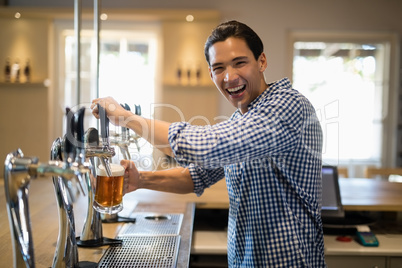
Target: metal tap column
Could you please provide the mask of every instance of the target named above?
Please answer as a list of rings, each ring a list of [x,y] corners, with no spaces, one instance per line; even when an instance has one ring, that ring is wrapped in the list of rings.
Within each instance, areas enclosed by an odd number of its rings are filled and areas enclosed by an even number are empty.
[[[69,167],[62,162],[54,161],[50,161],[46,164],[38,164],[38,160],[36,157],[24,158],[21,149],[7,155],[5,163],[5,174],[4,174],[7,209],[9,217],[10,229],[12,239],[14,262],[14,267],[35,267],[34,254],[34,248],[32,238],[32,232],[28,202],[29,186],[31,179],[41,176],[45,177],[52,176],[60,176],[69,181],[80,180],[80,176],[90,171],[86,166],[76,164]],[[70,194],[77,192],[71,188],[77,185],[73,183],[64,185],[69,188],[66,192],[69,196],[70,200],[75,201],[76,196]]]
[[[81,75],[80,77],[81,67],[80,61],[81,55],[81,27],[82,5],[82,1],[80,0],[75,0],[74,3],[74,26],[76,41],[76,87],[77,105],[81,103]]]
[[[94,193],[90,178],[88,176],[87,180],[88,194],[88,209],[86,219],[84,223],[83,230],[80,238],[78,238],[77,245],[83,247],[97,247],[105,245],[120,245],[122,242],[122,240],[103,237],[101,214],[93,208],[94,197]],[[99,138],[98,131],[93,128],[89,128],[85,134],[85,157],[89,159],[91,163],[92,169],[92,175],[96,177],[96,169],[95,156],[99,159],[112,157],[114,154],[113,148],[109,148],[109,150],[104,151],[104,147],[99,147]]]

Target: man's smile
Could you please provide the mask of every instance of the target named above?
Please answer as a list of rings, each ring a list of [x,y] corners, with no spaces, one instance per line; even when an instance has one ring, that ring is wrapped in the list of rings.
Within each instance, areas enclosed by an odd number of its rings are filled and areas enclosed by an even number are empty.
[[[226,89],[229,94],[232,95],[238,95],[240,94],[245,90],[246,86],[246,85],[242,85],[238,86],[229,88]]]

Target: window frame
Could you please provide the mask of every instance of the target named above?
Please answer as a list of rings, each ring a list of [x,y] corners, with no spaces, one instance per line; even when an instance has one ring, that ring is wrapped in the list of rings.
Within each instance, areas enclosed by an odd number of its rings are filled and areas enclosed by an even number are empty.
[[[63,135],[63,127],[64,121],[59,119],[64,117],[65,113],[64,80],[60,77],[64,77],[65,55],[64,49],[65,45],[65,32],[74,32],[74,27],[73,20],[67,19],[55,19],[53,23],[51,34],[51,40],[54,48],[51,52],[51,67],[50,75],[54,89],[48,98],[53,101],[50,107],[52,111],[50,118],[50,134],[55,137]],[[150,35],[156,37],[156,57],[155,76],[160,78],[162,71],[160,67],[162,64],[162,27],[160,22],[154,21],[141,22],[133,20],[108,20],[107,22],[103,22],[101,32],[105,31],[109,32],[114,31],[118,36],[122,32],[126,32],[133,31],[135,36]],[[81,34],[87,37],[92,35],[86,32],[94,32],[92,21],[87,20],[83,20]],[[160,99],[162,95],[162,84],[160,79],[155,79],[154,100],[156,101]],[[81,103],[76,105],[90,105],[81,99]],[[88,120],[83,122],[87,127]],[[81,76],[84,74],[81,69]],[[92,76],[94,74],[88,74]]]
[[[384,81],[388,80],[384,88],[382,107],[383,111],[382,132],[381,156],[379,161],[349,160],[344,160],[338,159],[338,165],[348,167],[352,176],[363,176],[361,171],[366,166],[387,166],[389,167],[397,165],[397,157],[400,150],[402,153],[402,142],[396,130],[399,124],[402,126],[402,118],[399,118],[398,107],[400,106],[398,102],[400,96],[398,84],[399,78],[398,69],[399,71],[399,40],[396,33],[386,32],[365,32],[329,31],[316,31],[299,30],[295,31],[290,31],[288,35],[288,52],[289,57],[288,62],[287,71],[289,78],[293,78],[294,42],[330,42],[379,43],[389,43],[388,47],[390,56],[388,61],[386,60],[384,68],[386,68],[385,72]]]

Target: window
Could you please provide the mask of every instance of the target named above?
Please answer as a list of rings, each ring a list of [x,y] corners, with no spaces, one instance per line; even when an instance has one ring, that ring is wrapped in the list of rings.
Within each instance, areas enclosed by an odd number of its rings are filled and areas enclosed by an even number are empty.
[[[293,52],[293,84],[294,88],[301,91],[312,103],[316,109],[322,126],[324,138],[323,161],[328,164],[339,165],[361,164],[376,165],[382,164],[386,145],[383,132],[390,127],[388,101],[390,82],[390,63],[391,41],[385,38],[371,38],[367,36],[350,38],[342,38],[342,35],[330,38],[318,35],[314,38],[296,34],[292,40]]]
[[[120,25],[116,28],[121,30],[106,29],[101,31],[100,35],[99,76],[99,86],[98,91],[94,82],[96,67],[94,55],[95,42],[92,30],[81,30],[81,92],[76,92],[76,69],[75,40],[74,31],[67,29],[59,30],[60,36],[60,49],[61,75],[59,79],[60,91],[60,104],[64,107],[84,106],[88,108],[92,99],[99,97],[112,96],[123,105],[127,103],[134,113],[136,104],[141,106],[141,114],[148,118],[153,118],[152,108],[156,92],[157,50],[158,33],[156,29],[148,30],[123,30],[125,25]],[[145,140],[139,139],[138,144],[131,144],[129,149],[132,160],[137,161],[138,168],[147,169],[152,169],[152,159],[153,149]],[[97,120],[93,117],[88,109],[85,116],[85,129],[92,127],[97,128]],[[121,128],[110,125],[111,135],[121,132]],[[116,147],[116,162],[123,158]],[[65,133],[65,125],[62,132]],[[137,152],[140,147],[141,153]],[[76,97],[80,93],[80,98]],[[76,103],[78,98],[80,103]]]

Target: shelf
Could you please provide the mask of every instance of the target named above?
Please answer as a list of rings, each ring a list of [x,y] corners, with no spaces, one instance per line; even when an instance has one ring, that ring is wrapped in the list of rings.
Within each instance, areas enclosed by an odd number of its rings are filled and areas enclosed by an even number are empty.
[[[24,89],[33,88],[46,88],[46,87],[43,82],[34,82],[24,83],[4,82],[0,82],[0,89],[4,89],[8,88],[13,89],[20,88]]]

